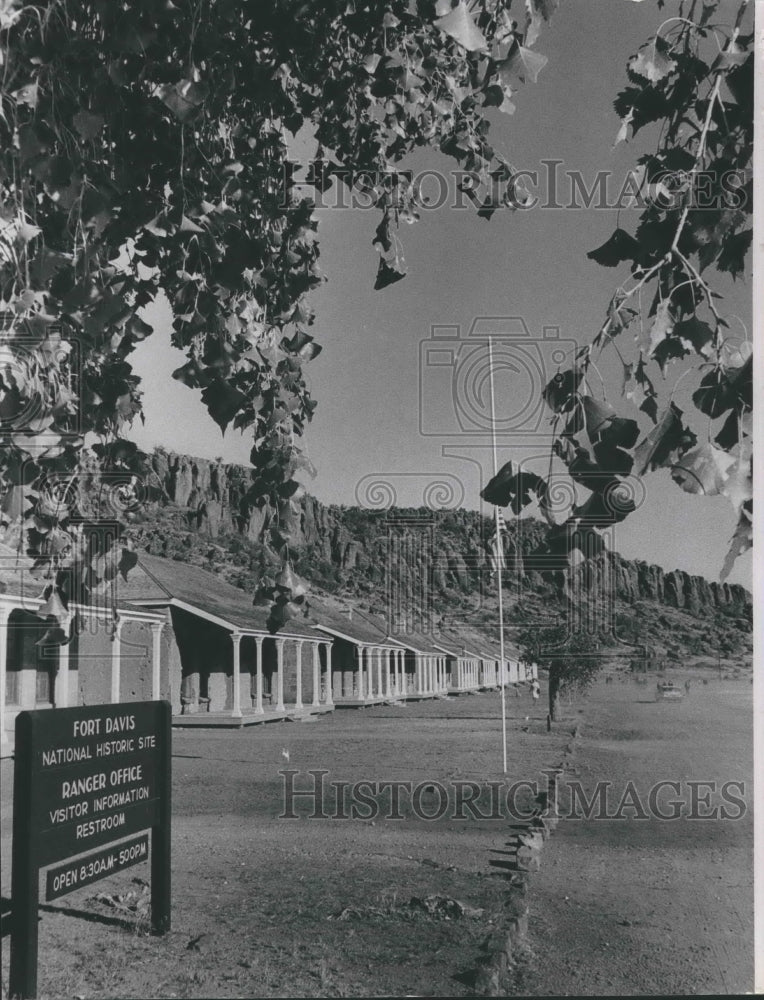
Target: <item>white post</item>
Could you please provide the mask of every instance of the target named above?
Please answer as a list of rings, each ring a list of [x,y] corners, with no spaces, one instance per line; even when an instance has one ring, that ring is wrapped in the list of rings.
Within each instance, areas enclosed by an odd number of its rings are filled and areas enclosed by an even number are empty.
[[[233,671],[232,682],[233,686],[232,695],[232,717],[237,718],[242,718],[241,702],[240,661],[240,646],[242,637],[242,633],[238,632],[231,632],[231,639],[233,646]]]
[[[392,652],[389,648],[384,650],[384,665],[385,687],[385,693],[388,698],[392,697],[393,691],[391,675],[392,659]]]
[[[303,640],[296,640],[296,693],[295,708],[300,710],[303,706],[302,697],[302,656]]]
[[[358,658],[358,699],[363,702],[365,695],[364,673],[365,665],[365,654],[364,656],[365,647],[361,645],[358,648],[357,654]]]
[[[320,671],[319,648],[319,642],[312,643],[313,657],[313,664],[312,685],[313,691],[312,706],[316,707],[320,705]]]
[[[164,623],[160,622],[155,622],[151,624],[152,636],[152,700],[160,700],[161,696],[161,639]]]
[[[256,714],[264,714],[263,703],[263,684],[262,661],[263,637],[259,635],[255,636],[256,649],[255,700],[256,698],[255,711]]]
[[[503,550],[501,531],[501,523],[499,507],[494,504],[496,541],[496,568],[500,639],[500,657],[503,661],[505,655],[502,576]],[[489,335],[488,341],[489,375],[491,411],[493,473],[495,477],[498,470],[495,405],[495,398],[493,364],[493,350],[492,339]],[[502,685],[501,690],[503,770],[507,774],[507,738],[505,689]]]
[[[284,688],[284,646],[285,641],[282,637],[276,640],[277,652],[277,698],[276,711],[285,711],[283,696]]]
[[[367,696],[366,700],[371,700],[374,696],[373,658],[373,647],[366,647],[366,684]]]
[[[325,643],[326,653],[326,691],[325,704],[328,706],[333,706],[333,693],[332,688],[333,682],[331,656],[332,656],[332,642]]]
[[[56,708],[68,707],[69,703],[69,656],[70,648],[68,644],[58,646],[58,666],[54,689],[54,704]],[[60,623],[63,630],[68,634],[71,627],[72,617],[68,616]]]
[[[381,647],[376,648],[377,689],[377,697],[381,698],[384,696],[383,675],[383,651]]]
[[[5,744],[8,740],[5,724],[7,660],[10,609],[6,604],[0,604],[0,744]]]
[[[112,640],[111,661],[111,703],[118,703],[120,699],[120,678],[121,656],[121,633],[123,622],[119,618],[115,624]]]

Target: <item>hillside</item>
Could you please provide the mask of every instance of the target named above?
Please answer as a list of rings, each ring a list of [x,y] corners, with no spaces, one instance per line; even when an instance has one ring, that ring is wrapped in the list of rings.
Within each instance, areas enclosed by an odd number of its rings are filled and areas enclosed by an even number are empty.
[[[356,600],[360,605],[383,615],[408,616],[418,627],[470,625],[496,636],[495,580],[491,572],[487,546],[493,525],[478,512],[461,509],[435,512],[424,508],[379,510],[324,505],[311,496],[304,496],[291,523],[280,525],[289,542],[295,568],[317,590]],[[634,652],[630,644],[651,646],[675,660],[691,656],[722,657],[747,662],[751,651],[751,596],[742,586],[717,583],[609,553],[571,569],[561,569],[558,561],[536,556],[548,531],[543,523],[529,519],[509,522],[505,599],[506,620],[509,626],[548,621],[561,614],[571,599],[584,612],[614,621],[614,644],[622,643],[624,656]],[[145,499],[131,530],[138,546],[156,554],[200,565],[253,593],[261,576],[273,566],[273,557],[262,541],[274,515],[269,507],[260,508],[249,496],[250,474],[247,468],[158,451],[150,456],[145,481]]]

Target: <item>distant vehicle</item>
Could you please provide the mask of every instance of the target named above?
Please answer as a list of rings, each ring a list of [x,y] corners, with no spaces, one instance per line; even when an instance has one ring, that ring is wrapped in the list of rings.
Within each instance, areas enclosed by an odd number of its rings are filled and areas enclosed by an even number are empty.
[[[679,700],[683,698],[684,694],[683,690],[672,682],[659,682],[656,687],[656,701],[667,700]]]

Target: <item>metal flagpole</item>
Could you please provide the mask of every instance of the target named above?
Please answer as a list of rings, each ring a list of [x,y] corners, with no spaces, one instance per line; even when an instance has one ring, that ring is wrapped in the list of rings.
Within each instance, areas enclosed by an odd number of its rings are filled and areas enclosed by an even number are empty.
[[[500,526],[500,513],[498,505],[494,505],[497,552],[496,568],[497,578],[498,605],[500,625],[500,659],[502,725],[503,773],[507,774],[507,745],[506,722],[505,668],[504,629],[502,581],[503,547]],[[492,337],[488,337],[489,359],[489,375],[491,410],[493,472],[494,478],[498,471],[496,427]]]

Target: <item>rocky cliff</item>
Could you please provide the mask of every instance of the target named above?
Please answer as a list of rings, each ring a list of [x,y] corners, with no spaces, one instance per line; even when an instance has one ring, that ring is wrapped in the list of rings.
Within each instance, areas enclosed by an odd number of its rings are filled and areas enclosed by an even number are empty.
[[[324,505],[307,494],[299,502],[299,513],[287,527],[300,572],[323,585],[353,593],[388,583],[393,554],[399,585],[406,587],[425,575],[434,593],[453,596],[479,591],[490,571],[488,547],[491,526],[477,511],[379,510]],[[258,505],[250,495],[250,471],[244,467],[158,451],[150,456],[146,477],[147,516],[139,532],[142,542],[158,554],[179,556],[210,541],[204,556],[229,576],[231,540],[251,543],[256,556],[274,511]],[[742,586],[711,582],[678,569],[669,572],[641,561],[625,560],[616,552],[565,572],[534,558],[547,529],[537,521],[509,522],[507,584],[525,592],[561,598],[576,593],[585,596],[610,591],[624,606],[646,601],[703,618],[721,611],[749,619],[752,597]],[[257,560],[238,559],[239,566],[255,570]],[[148,521],[163,525],[162,530],[153,530]],[[198,535],[199,546],[188,543]],[[242,555],[241,545],[232,547]]]

